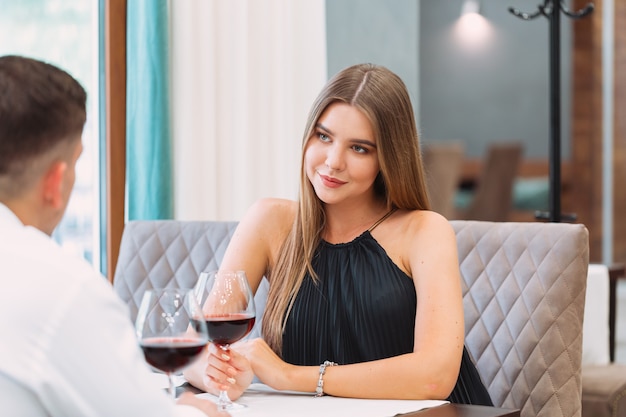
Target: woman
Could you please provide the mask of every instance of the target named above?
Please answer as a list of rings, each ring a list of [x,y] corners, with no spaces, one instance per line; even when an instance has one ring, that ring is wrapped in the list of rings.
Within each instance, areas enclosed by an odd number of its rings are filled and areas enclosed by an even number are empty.
[[[201,362],[185,374],[191,383],[210,392],[226,388],[231,398],[238,398],[255,375],[264,383],[278,390],[307,391],[345,397],[399,399],[450,399],[455,402],[492,404],[464,348],[464,328],[462,298],[455,235],[448,221],[437,213],[430,211],[412,106],[405,86],[399,77],[384,67],[367,64],[348,67],[330,80],[314,103],[305,129],[299,202],[266,198],[255,204],[241,221],[226,252],[221,269],[245,269],[254,292],[265,275],[271,284],[262,325],[263,337],[235,344],[227,355],[212,347],[207,361]]]

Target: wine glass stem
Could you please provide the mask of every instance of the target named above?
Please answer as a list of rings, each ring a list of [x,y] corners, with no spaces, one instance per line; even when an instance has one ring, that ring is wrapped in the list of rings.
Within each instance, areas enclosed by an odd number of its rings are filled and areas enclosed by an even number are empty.
[[[219,409],[222,411],[227,410],[228,408],[232,403],[232,402],[228,396],[227,391],[221,390],[220,391],[217,404]]]
[[[174,383],[173,376],[171,373],[167,373],[168,381],[168,391],[171,398],[174,402],[176,399],[176,388]]]
[[[232,402],[228,396],[227,391],[223,390],[220,390],[220,391],[217,404],[219,409],[222,411],[227,410],[231,405],[232,407]],[[227,353],[229,349],[229,345],[219,345],[220,349],[224,352]]]

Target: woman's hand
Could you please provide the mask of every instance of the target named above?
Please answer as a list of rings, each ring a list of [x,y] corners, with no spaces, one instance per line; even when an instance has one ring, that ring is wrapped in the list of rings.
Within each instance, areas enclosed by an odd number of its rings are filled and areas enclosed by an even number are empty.
[[[239,398],[248,387],[255,375],[265,384],[277,390],[284,390],[293,389],[289,381],[289,371],[296,367],[283,361],[267,344],[262,338],[257,338],[238,342],[230,346],[229,350],[225,352],[213,344],[208,345],[206,355],[202,355],[201,359],[184,371],[184,375],[188,382],[196,387],[217,396],[220,389],[226,390],[230,399],[235,400]]]
[[[254,375],[249,362],[244,356],[232,350],[224,352],[216,346],[210,343],[205,349],[199,360],[195,361],[192,365],[186,368],[183,373],[187,381],[197,388],[214,395],[219,395],[220,388],[226,390],[231,400],[235,400],[240,397],[251,382]]]
[[[251,366],[253,372],[263,383],[277,390],[284,390],[291,389],[289,382],[289,372],[294,366],[283,361],[269,346],[262,338],[255,338],[236,343],[231,346],[231,351],[235,351],[239,354],[245,356]]]
[[[233,401],[240,397],[250,384],[254,375],[251,365],[247,358],[236,351],[232,349],[225,351],[213,344],[209,344],[208,351],[208,359],[203,378],[203,382],[207,389],[207,391],[217,395],[221,389],[227,391],[229,398]]]

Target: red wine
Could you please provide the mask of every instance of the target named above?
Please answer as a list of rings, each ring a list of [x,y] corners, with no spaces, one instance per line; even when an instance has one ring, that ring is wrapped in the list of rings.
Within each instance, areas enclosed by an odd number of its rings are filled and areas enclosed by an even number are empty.
[[[156,337],[141,340],[140,344],[147,362],[155,368],[167,373],[179,371],[187,366],[198,357],[206,344],[197,339],[181,338],[160,338]]]
[[[241,339],[249,333],[254,325],[256,317],[243,314],[226,314],[222,315],[206,316],[205,318],[208,332],[209,340],[218,345],[226,345],[231,344]]]

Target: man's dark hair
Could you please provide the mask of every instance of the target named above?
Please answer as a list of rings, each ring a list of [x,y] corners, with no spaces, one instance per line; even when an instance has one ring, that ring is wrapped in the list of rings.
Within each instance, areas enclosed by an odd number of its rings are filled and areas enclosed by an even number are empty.
[[[9,177],[18,182],[26,165],[34,159],[54,149],[63,142],[68,142],[80,136],[86,120],[86,91],[71,75],[57,67],[38,60],[19,56],[0,56],[0,178]]]

